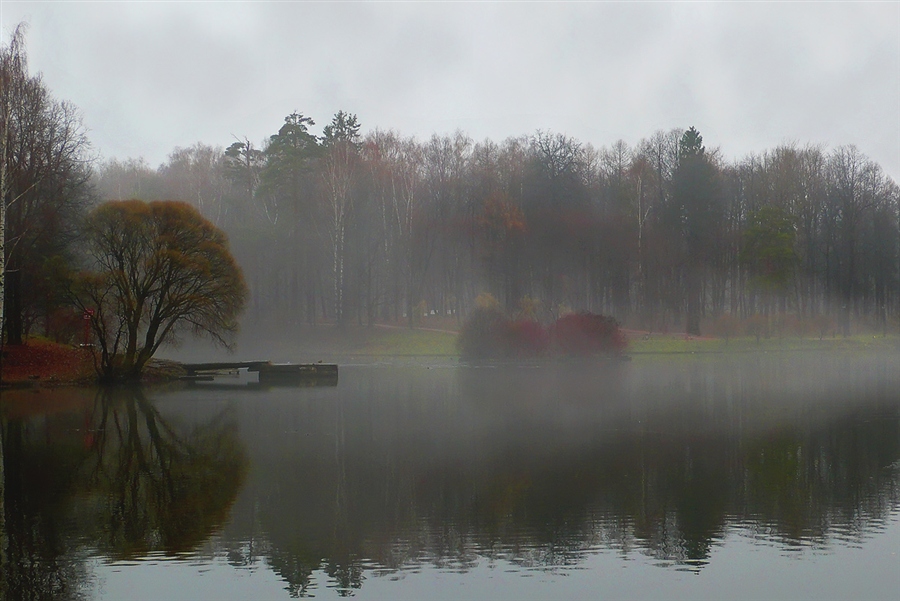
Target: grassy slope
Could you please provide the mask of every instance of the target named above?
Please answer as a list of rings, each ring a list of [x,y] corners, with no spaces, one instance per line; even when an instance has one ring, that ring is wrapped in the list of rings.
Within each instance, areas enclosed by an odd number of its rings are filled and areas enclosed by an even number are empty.
[[[668,335],[656,334],[648,336],[635,333],[629,336],[628,354],[637,359],[644,356],[689,354],[722,354],[764,352],[825,351],[874,351],[895,352],[900,351],[900,337],[895,335],[883,336],[862,335],[819,339],[815,338],[779,337],[761,338],[758,343],[755,337],[741,337],[728,340],[708,337],[698,338],[689,338],[683,335]],[[432,356],[458,357],[455,333],[421,330],[377,328],[369,331],[369,336],[359,340],[354,349],[347,349],[348,354],[379,356]]]
[[[719,353],[810,351],[834,350],[845,351],[900,351],[900,337],[894,335],[884,336],[861,335],[846,337],[824,338],[820,340],[816,338],[779,337],[761,338],[758,343],[755,337],[741,337],[728,340],[717,338],[700,338],[690,339],[683,335],[654,335],[650,336],[632,336],[629,340],[628,353],[634,356],[662,354]]]
[[[312,327],[296,327],[277,330],[248,327],[243,329],[237,343],[234,353],[228,353],[204,340],[186,340],[182,346],[161,348],[160,357],[186,362],[257,360],[269,360],[277,362],[315,362],[321,360],[328,362],[339,361],[343,358],[357,356],[378,358],[383,357],[435,356],[452,358],[458,355],[455,332],[438,330],[416,329],[394,326],[348,326],[342,329],[328,324]]]
[[[368,341],[362,352],[375,355],[412,356],[432,355],[439,356],[457,356],[456,339],[456,333],[402,328],[396,329],[378,329],[375,336]]]
[[[304,335],[302,343],[282,343],[271,349],[277,360],[297,360],[317,354],[327,357],[350,356],[379,357],[399,357],[428,356],[454,358],[459,356],[454,332],[400,327],[348,328],[343,331],[324,326]],[[629,332],[628,354],[637,359],[644,357],[700,354],[723,354],[765,352],[819,351],[875,351],[900,352],[900,338],[896,335],[883,336],[861,335],[849,337],[823,338],[773,337],[756,341],[755,337],[739,337],[728,340],[708,337],[689,338],[681,334],[653,334],[648,336],[638,332]],[[292,353],[294,349],[300,351],[300,355]]]

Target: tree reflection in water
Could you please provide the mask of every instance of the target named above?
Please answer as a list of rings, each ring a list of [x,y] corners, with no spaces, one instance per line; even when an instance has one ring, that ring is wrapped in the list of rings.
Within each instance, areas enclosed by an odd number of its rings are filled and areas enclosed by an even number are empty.
[[[82,411],[36,418],[15,415],[6,399],[2,405],[5,478],[4,582],[24,598],[78,598],[86,579],[84,558],[97,555],[119,559],[189,552],[220,529],[210,548],[237,568],[263,563],[283,579],[291,596],[313,595],[323,585],[349,596],[371,576],[419,570],[424,565],[463,573],[497,559],[527,569],[575,566],[602,549],[628,556],[643,554],[659,565],[699,571],[735,536],[763,540],[768,553],[783,554],[798,548],[856,545],[886,526],[900,508],[900,377],[892,360],[872,364],[809,364],[749,359],[736,368],[707,362],[653,363],[585,370],[583,366],[521,369],[346,368],[339,387],[324,389],[178,390],[148,398],[136,390],[108,389],[82,404]]]
[[[148,400],[140,389],[119,389],[103,391],[96,405],[94,420],[98,425],[93,445],[96,451],[85,467],[91,490],[95,492],[95,510],[90,513],[104,520],[95,531],[102,536],[95,543],[105,553],[114,557],[139,557],[153,551],[175,554],[193,549],[224,523],[245,475],[246,462],[235,424],[224,411],[208,422],[179,433],[162,417],[154,404]]]
[[[576,565],[591,551],[602,548],[643,553],[663,564],[698,571],[711,560],[712,549],[731,532],[778,542],[786,547],[826,546],[846,537],[860,540],[879,530],[900,505],[900,410],[892,386],[812,393],[806,397],[772,397],[771,373],[710,378],[708,372],[685,370],[678,378],[659,382],[609,381],[609,373],[577,377],[563,371],[520,370],[513,379],[499,370],[477,370],[445,375],[375,369],[345,376],[340,393],[298,406],[274,398],[242,428],[249,440],[273,439],[253,451],[259,495],[254,498],[255,522],[264,529],[268,545],[260,552],[297,597],[313,592],[315,573],[321,569],[344,594],[361,585],[366,571],[415,570],[423,563],[464,572],[483,558],[502,559],[527,567]],[[235,530],[231,540],[245,539]]]
[[[247,462],[232,414],[224,410],[207,422],[180,428],[165,418],[140,388],[102,388],[76,412],[10,416],[6,410],[13,401],[4,398],[2,426],[3,437],[5,530],[1,534],[6,545],[1,581],[11,599],[79,599],[86,582],[84,560],[99,553],[112,559],[141,558],[152,552],[175,554],[194,549],[227,521],[229,510],[244,480]]]

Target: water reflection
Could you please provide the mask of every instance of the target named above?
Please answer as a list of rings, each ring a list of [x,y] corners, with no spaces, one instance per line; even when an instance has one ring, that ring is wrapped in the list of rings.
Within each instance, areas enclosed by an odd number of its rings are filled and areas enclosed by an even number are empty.
[[[106,389],[58,414],[27,415],[9,398],[3,404],[3,449],[6,468],[6,581],[11,590],[32,591],[22,598],[74,598],[85,590],[84,558],[138,559],[161,553],[210,562],[219,557],[235,570],[261,566],[279,575],[291,597],[314,595],[326,586],[343,595],[354,594],[371,575],[402,574],[428,568],[465,573],[487,560],[528,570],[575,568],[600,551],[701,573],[735,534],[761,541],[771,554],[864,545],[900,511],[900,381],[894,359],[752,357],[738,364],[720,361],[501,368],[439,366],[347,366],[337,387],[248,391],[241,387],[195,388],[152,393]]]
[[[268,544],[263,556],[296,596],[310,592],[316,570],[327,572],[334,588],[347,593],[360,586],[365,570],[414,570],[424,563],[451,570],[468,570],[479,558],[502,559],[527,567],[575,565],[594,549],[613,548],[624,554],[640,552],[662,563],[698,570],[709,562],[712,548],[736,529],[787,548],[860,542],[883,527],[900,500],[900,411],[895,376],[882,365],[871,368],[893,381],[858,379],[860,365],[839,373],[840,385],[800,363],[786,373],[817,384],[803,388],[781,376],[785,396],[774,395],[783,366],[777,362],[739,370],[693,364],[662,374],[647,368],[611,367],[585,375],[570,370],[376,369],[347,370],[342,391],[310,397],[272,397],[264,412],[241,419],[257,467],[253,476],[255,496],[235,506],[238,513],[251,511]],[[237,528],[227,533],[235,542],[247,535]]]
[[[179,424],[164,417],[140,389],[105,388],[94,391],[53,391],[5,393],[2,409],[3,490],[4,510],[2,584],[10,599],[65,599],[82,597],[86,583],[84,561],[89,557],[98,555],[113,559],[140,558],[154,552],[172,555],[193,549],[226,521],[246,472],[246,458],[232,414],[225,410],[200,423]]]

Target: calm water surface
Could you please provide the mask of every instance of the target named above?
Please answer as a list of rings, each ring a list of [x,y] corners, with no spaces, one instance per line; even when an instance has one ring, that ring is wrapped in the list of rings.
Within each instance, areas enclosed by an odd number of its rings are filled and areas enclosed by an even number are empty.
[[[4,459],[0,575],[8,599],[282,599],[311,596],[397,599],[654,598],[681,599],[895,599],[900,582],[900,356],[748,355],[741,360],[642,360],[624,364],[478,368],[453,365],[343,365],[337,388],[259,387],[242,378],[225,378],[213,385],[149,390],[70,390],[5,392],[0,403]]]

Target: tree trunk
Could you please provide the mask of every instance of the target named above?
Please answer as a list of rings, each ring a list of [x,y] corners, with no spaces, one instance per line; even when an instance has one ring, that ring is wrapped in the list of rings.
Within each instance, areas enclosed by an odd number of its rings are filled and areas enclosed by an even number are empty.
[[[700,268],[692,263],[687,270],[687,301],[686,324],[686,331],[687,335],[700,336],[701,301],[701,291]]]
[[[6,221],[8,188],[7,167],[7,138],[8,104],[5,93],[0,92],[3,96],[2,100],[3,104],[0,108],[0,126],[3,126],[0,130],[0,347],[2,347],[3,335],[5,328],[6,260]]]
[[[21,272],[17,269],[13,269],[7,274],[9,279],[5,282],[4,295],[6,298],[4,305],[4,310],[6,338],[6,343],[13,345],[21,345],[24,341],[24,336],[21,305]]]

